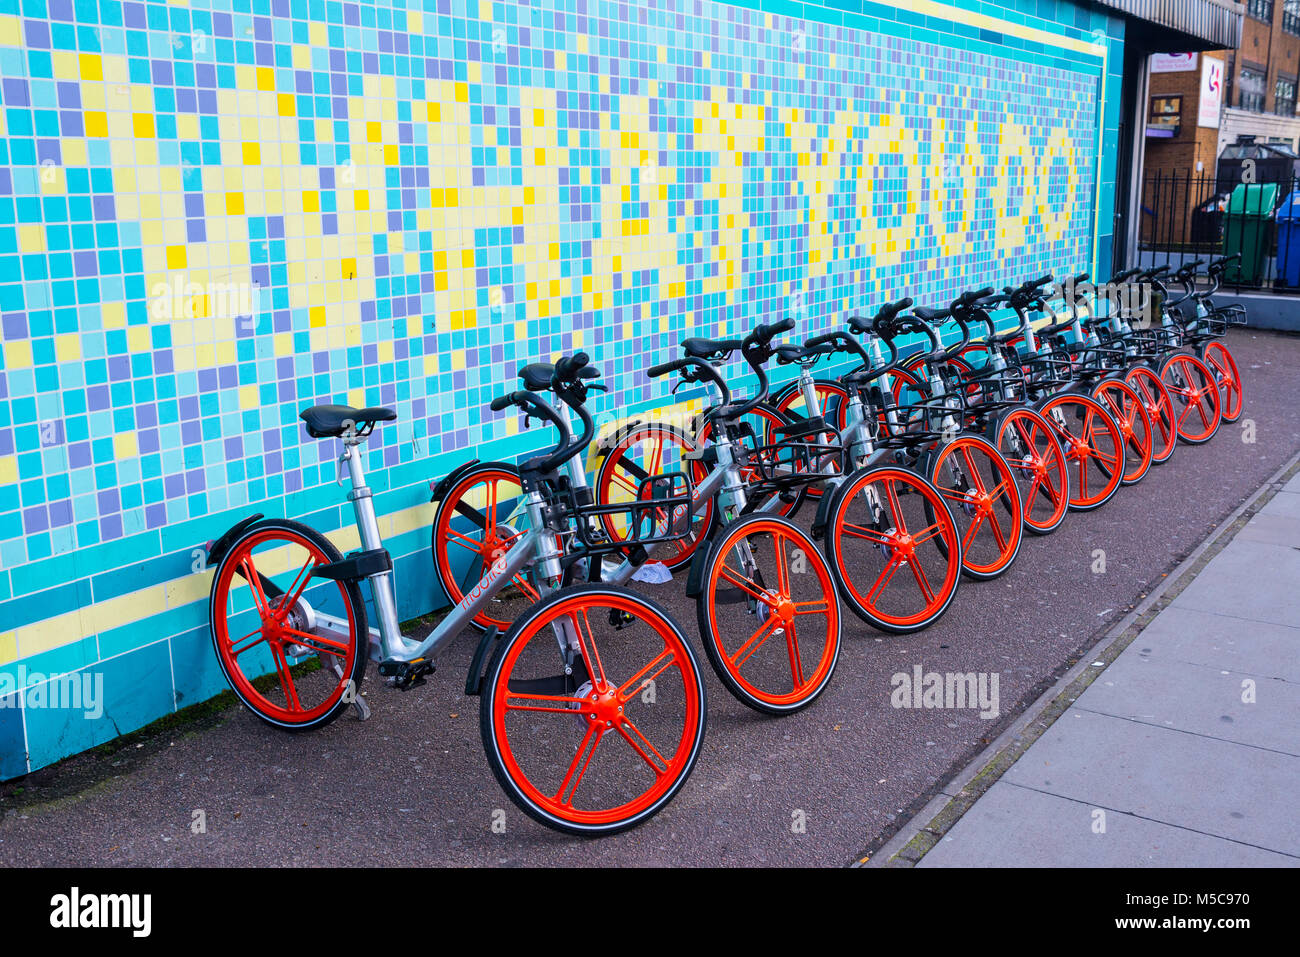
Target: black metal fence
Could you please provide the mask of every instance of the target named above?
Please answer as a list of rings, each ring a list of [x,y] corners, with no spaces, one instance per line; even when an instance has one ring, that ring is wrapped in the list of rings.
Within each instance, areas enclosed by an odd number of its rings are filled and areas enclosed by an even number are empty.
[[[1288,199],[1300,190],[1300,176],[1292,176],[1280,182],[1250,182],[1249,171],[1237,171],[1237,175],[1174,173],[1157,171],[1144,177],[1136,265],[1147,268],[1168,263],[1173,269],[1191,261],[1241,252],[1240,268],[1231,267],[1225,277],[1226,289],[1264,289],[1300,295],[1300,195],[1293,206]]]

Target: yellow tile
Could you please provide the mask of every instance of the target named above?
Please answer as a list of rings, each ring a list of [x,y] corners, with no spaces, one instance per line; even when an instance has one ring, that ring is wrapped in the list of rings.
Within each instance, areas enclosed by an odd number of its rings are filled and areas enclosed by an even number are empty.
[[[105,137],[109,135],[108,121],[106,113],[101,111],[86,111],[83,115],[85,132],[87,136],[100,137]]]
[[[116,459],[121,460],[136,457],[138,453],[136,435],[133,431],[117,433],[114,437],[114,449]]]
[[[56,354],[58,361],[63,362],[79,361],[81,357],[80,340],[77,333],[69,333],[56,336]]]
[[[133,135],[138,139],[150,139],[155,136],[154,119],[153,114],[141,113],[134,113],[132,120],[132,125]]]
[[[99,81],[104,79],[102,59],[97,55],[89,53],[82,53],[79,58],[79,67],[81,78],[87,81]]]
[[[182,245],[169,246],[166,251],[166,261],[168,269],[184,269],[187,265],[187,254],[186,247]]]
[[[227,215],[242,215],[245,210],[245,198],[243,192],[229,192],[225,194],[225,205]]]
[[[253,166],[261,165],[261,156],[259,144],[254,142],[246,142],[242,144],[242,157],[244,165]]]

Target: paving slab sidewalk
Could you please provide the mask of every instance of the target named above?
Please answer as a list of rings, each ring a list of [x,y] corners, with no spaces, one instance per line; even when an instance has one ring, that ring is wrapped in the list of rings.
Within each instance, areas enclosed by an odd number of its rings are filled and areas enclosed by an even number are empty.
[[[1004,866],[1300,866],[1300,630],[1300,475],[1296,475],[1266,503],[1084,691],[953,824],[914,863],[921,867]]]

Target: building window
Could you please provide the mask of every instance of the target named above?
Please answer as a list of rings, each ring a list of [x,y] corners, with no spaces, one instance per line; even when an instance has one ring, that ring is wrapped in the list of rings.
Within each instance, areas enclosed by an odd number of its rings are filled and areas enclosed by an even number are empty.
[[[1280,116],[1295,116],[1296,96],[1297,85],[1295,78],[1286,78],[1278,76],[1275,86],[1275,101],[1274,112]]]
[[[1271,23],[1273,16],[1273,0],[1246,0],[1246,9],[1248,14],[1253,17],[1267,23]]]
[[[1265,90],[1266,78],[1264,72],[1243,66],[1239,76],[1238,87],[1238,107],[1242,109],[1257,112],[1263,112],[1265,101]]]
[[[1282,29],[1289,34],[1300,36],[1300,0],[1283,0]]]
[[[1156,96],[1151,98],[1151,105],[1147,128],[1148,136],[1154,136],[1173,137],[1179,132],[1181,117],[1181,96]]]

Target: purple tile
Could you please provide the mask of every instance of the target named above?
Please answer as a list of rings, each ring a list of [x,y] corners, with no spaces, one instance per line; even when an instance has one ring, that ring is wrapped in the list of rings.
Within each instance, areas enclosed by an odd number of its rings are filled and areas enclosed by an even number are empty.
[[[50,50],[50,34],[49,25],[43,21],[30,19],[24,21],[26,46],[32,49]]]
[[[102,193],[91,199],[91,204],[95,211],[95,219],[111,219],[117,215],[117,205],[114,201],[111,193]]]
[[[15,78],[6,78],[0,81],[0,93],[2,93],[4,104],[9,107],[30,106],[30,99],[29,88],[26,80]]]
[[[63,527],[71,524],[73,520],[72,500],[65,499],[50,503],[48,510],[51,527]]]
[[[123,527],[120,515],[115,514],[100,519],[100,533],[102,541],[108,541],[123,537]]]
[[[100,515],[105,515],[120,511],[120,499],[118,490],[114,488],[103,491],[98,494],[97,499],[98,510]]]
[[[23,518],[24,530],[29,535],[47,530],[49,526],[49,519],[46,507],[42,505],[29,508],[23,511]]]

